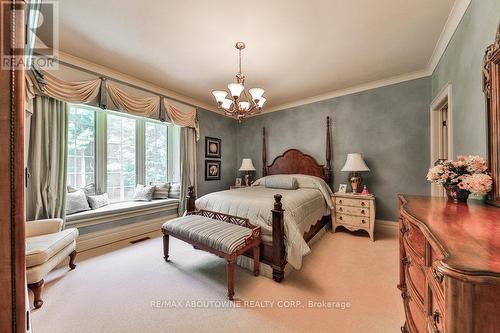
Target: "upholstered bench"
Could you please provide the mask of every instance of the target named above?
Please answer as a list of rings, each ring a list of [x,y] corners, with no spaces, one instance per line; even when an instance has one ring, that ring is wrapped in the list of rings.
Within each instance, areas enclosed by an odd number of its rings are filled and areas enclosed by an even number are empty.
[[[165,261],[169,262],[169,235],[193,245],[196,249],[200,249],[217,255],[227,260],[227,274],[228,296],[231,301],[234,295],[234,275],[235,263],[238,256],[252,249],[253,249],[254,265],[254,275],[259,276],[259,264],[261,233],[260,227],[252,225],[248,219],[210,211],[200,210],[166,222],[162,227],[163,237],[164,257]]]

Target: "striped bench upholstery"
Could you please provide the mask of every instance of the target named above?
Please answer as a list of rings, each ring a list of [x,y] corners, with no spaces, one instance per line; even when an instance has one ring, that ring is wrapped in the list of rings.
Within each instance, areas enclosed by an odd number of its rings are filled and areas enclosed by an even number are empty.
[[[239,225],[223,222],[206,217],[197,215],[189,215],[171,220],[164,224],[163,228],[170,232],[208,246],[214,249],[227,253],[233,253],[246,246],[245,238],[252,234],[252,229],[247,228]]]

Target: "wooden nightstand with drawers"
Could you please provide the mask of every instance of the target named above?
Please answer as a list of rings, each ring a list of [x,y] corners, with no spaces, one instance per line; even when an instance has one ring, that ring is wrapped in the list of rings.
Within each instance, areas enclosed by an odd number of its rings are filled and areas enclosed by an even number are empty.
[[[371,240],[374,241],[375,213],[375,196],[371,195],[360,195],[348,193],[336,193],[332,195],[332,200],[334,207],[334,209],[331,214],[332,218],[332,233],[335,232],[336,228],[341,225],[351,231],[362,230],[366,230],[370,236]]]

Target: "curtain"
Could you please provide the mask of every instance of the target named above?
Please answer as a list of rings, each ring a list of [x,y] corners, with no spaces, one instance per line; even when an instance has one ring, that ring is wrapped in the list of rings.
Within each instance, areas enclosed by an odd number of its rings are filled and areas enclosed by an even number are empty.
[[[194,186],[195,194],[197,191],[197,182],[196,159],[196,132],[193,128],[183,127],[180,130],[180,175],[181,189],[179,207],[179,215],[183,215],[186,210],[187,201],[186,198],[189,186]]]
[[[121,89],[115,84],[109,81],[106,81],[106,90],[114,105],[120,109],[118,110],[134,115],[158,119],[160,106],[160,96],[144,97],[136,97]]]
[[[196,140],[199,141],[199,126],[197,118],[197,111],[195,107],[189,106],[184,104],[169,100],[165,98],[162,102],[161,106],[160,115],[160,119],[168,120],[174,124],[181,127],[185,127],[194,128],[196,132]]]
[[[66,182],[67,160],[67,137],[69,105],[65,102],[59,101],[47,96],[35,96],[33,106],[33,112],[31,124],[30,143],[28,154],[28,160],[27,219],[32,220],[48,218],[65,218]]]

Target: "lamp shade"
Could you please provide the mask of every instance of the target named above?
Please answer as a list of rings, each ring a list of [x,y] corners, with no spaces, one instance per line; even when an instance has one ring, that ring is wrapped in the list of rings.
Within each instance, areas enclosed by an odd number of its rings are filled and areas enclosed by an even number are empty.
[[[249,92],[252,97],[253,100],[260,100],[262,97],[264,93],[264,89],[260,88],[253,88],[249,89]]]
[[[239,171],[256,171],[256,170],[251,159],[252,158],[244,158],[242,161],[241,167],[240,167]]]
[[[228,88],[230,91],[231,95],[235,98],[239,98],[240,96],[240,95],[244,89],[244,87],[242,84],[236,83],[230,83],[229,85],[228,83]]]
[[[363,171],[370,171],[370,170],[364,161],[361,154],[359,153],[349,153],[345,164],[341,170],[342,171],[352,171],[356,172]]]
[[[225,91],[213,91],[212,94],[213,94],[215,98],[217,103],[223,102],[227,95],[227,92]]]

